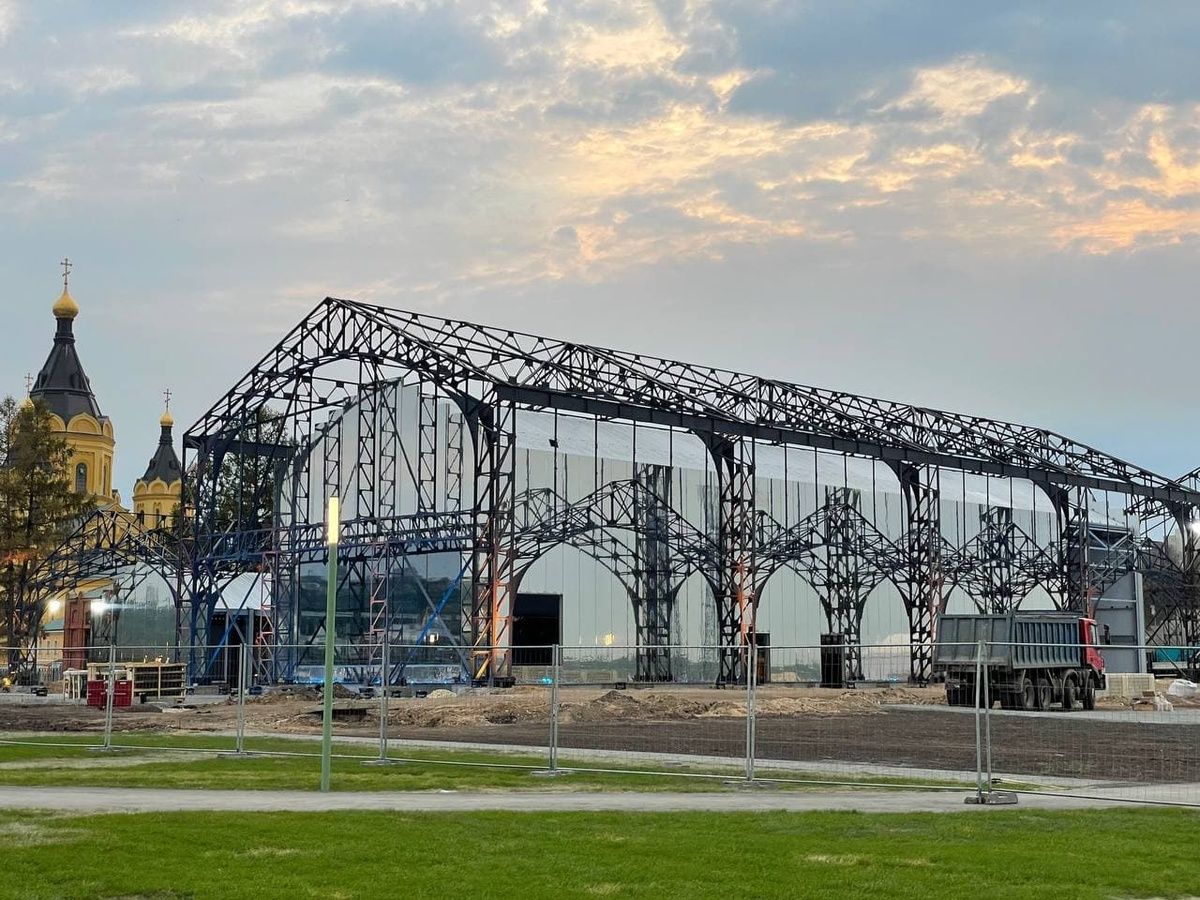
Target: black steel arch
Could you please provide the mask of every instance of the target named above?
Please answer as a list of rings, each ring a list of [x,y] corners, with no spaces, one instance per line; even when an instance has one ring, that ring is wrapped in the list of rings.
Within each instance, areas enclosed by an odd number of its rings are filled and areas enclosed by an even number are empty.
[[[197,552],[191,583],[194,603],[212,594],[215,571],[230,561],[221,548],[239,546],[239,535],[221,534],[214,517],[221,460],[228,454],[281,454],[280,446],[251,446],[240,433],[266,403],[279,403],[311,431],[319,417],[400,371],[409,373],[460,407],[473,443],[473,495],[452,528],[457,540],[469,531],[473,591],[470,630],[476,646],[476,677],[487,677],[508,661],[496,648],[506,640],[516,573],[515,420],[519,410],[551,410],[690,431],[704,439],[716,463],[720,500],[716,546],[722,643],[745,642],[753,632],[755,576],[763,549],[755,529],[755,446],[766,443],[812,448],[884,461],[896,474],[906,501],[907,531],[896,549],[899,562],[894,578],[904,589],[914,632],[926,647],[947,578],[941,559],[948,555],[937,534],[938,471],[949,470],[1027,480],[1048,490],[1065,522],[1062,540],[1083,540],[1087,508],[1068,499],[1071,492],[1097,489],[1174,507],[1200,506],[1200,488],[1166,478],[1048,430],[865,397],[328,297],[197,421],[184,436],[188,489],[195,506]],[[1071,566],[1087,564],[1077,548],[1057,554],[1067,582],[1076,593],[1087,579],[1070,581]],[[362,523],[364,531],[407,527],[400,520]],[[721,678],[737,679],[739,654],[730,654]],[[926,662],[913,661],[915,678]]]

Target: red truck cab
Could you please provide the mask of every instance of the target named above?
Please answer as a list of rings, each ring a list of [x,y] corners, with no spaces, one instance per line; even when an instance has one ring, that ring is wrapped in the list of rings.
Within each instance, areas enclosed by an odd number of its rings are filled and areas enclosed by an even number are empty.
[[[1091,670],[1098,676],[1103,676],[1105,672],[1105,660],[1098,648],[1097,625],[1096,620],[1089,618],[1080,618],[1079,622],[1080,630],[1080,644],[1084,647],[1083,665]]]

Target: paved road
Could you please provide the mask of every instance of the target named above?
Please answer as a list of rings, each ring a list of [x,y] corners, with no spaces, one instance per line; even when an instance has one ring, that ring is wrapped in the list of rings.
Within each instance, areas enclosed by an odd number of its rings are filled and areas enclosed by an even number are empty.
[[[777,792],[749,790],[726,793],[544,792],[480,793],[438,792],[357,792],[255,791],[100,788],[18,787],[0,786],[0,808],[80,812],[243,811],[391,810],[409,812],[532,811],[618,811],[641,812],[698,811],[793,811],[834,810],[868,812],[947,812],[980,811],[981,807],[966,805],[962,791],[832,792]],[[1109,804],[1063,797],[1021,796],[1019,809],[1077,809]]]

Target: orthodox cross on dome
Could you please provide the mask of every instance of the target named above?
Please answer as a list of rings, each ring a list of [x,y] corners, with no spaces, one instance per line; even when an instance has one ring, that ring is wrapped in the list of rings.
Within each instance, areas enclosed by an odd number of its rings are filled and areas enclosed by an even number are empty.
[[[70,258],[64,257],[60,264],[63,269],[63,278],[64,290],[68,289],[69,275],[73,265],[69,259]]]
[[[26,373],[25,379],[26,391],[27,395],[31,393],[34,382],[34,376],[30,373]]]
[[[169,412],[171,397],[172,399],[172,391],[168,388],[163,390],[165,405],[165,409]]]

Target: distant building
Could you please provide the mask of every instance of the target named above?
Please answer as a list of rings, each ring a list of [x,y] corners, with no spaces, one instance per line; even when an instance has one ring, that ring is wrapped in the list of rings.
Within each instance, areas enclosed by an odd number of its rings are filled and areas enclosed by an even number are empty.
[[[55,429],[63,434],[71,451],[69,477],[75,490],[95,497],[99,505],[120,505],[120,495],[111,487],[115,442],[113,422],[102,413],[76,350],[73,320],[79,315],[79,306],[69,292],[64,274],[64,288],[52,309],[57,325],[50,353],[29,392],[30,398],[43,404],[52,415]]]
[[[139,520],[148,528],[166,527],[173,523],[181,501],[182,477],[181,465],[174,448],[172,431],[174,420],[168,408],[160,419],[161,432],[158,447],[145,472],[135,484],[132,495],[134,511]]]
[[[119,490],[113,488],[113,469],[116,444],[114,422],[102,412],[77,350],[74,325],[81,309],[70,293],[68,281],[69,263],[64,262],[63,290],[51,309],[56,323],[50,354],[29,389],[26,403],[38,402],[50,412],[54,429],[63,435],[70,451],[68,477],[75,491],[92,496],[98,507],[126,513]],[[147,528],[167,527],[174,521],[182,495],[182,468],[173,444],[173,418],[170,412],[169,407],[161,414],[159,443],[143,475],[135,483],[132,494],[133,512]],[[91,612],[86,608],[89,598],[99,597],[112,585],[103,577],[74,585],[64,593],[65,607],[50,603],[41,626],[39,663],[66,656],[76,663],[83,657],[79,649],[91,639]]]
[[[71,451],[69,476],[76,491],[94,496],[98,505],[124,510],[119,491],[113,489],[112,478],[115,449],[115,432],[112,420],[103,414],[77,351],[73,324],[81,309],[70,293],[65,274],[62,294],[52,307],[56,328],[50,353],[29,391],[29,398],[42,404],[49,410],[56,430],[62,433]],[[134,485],[133,496],[134,513],[149,527],[167,525],[172,521],[181,497],[182,469],[173,444],[173,418],[168,407],[161,417],[159,443],[144,474]]]

